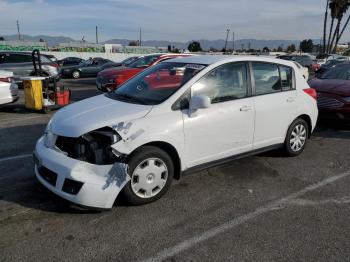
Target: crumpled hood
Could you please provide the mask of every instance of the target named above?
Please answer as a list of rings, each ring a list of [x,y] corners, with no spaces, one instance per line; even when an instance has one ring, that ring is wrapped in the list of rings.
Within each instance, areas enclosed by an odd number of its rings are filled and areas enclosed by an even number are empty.
[[[152,108],[152,106],[134,104],[123,102],[109,98],[104,95],[99,95],[67,106],[59,110],[53,117],[51,121],[51,131],[57,135],[69,137],[78,137],[86,133],[99,128],[116,125],[120,122],[129,121],[144,117]]]
[[[310,87],[316,89],[317,92],[321,92],[334,94],[342,96],[350,96],[350,80],[346,80],[326,79],[315,79],[317,78],[310,80],[309,83]]]

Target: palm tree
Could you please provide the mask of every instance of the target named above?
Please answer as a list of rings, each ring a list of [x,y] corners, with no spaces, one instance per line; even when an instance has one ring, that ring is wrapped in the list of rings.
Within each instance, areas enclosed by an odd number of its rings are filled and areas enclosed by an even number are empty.
[[[350,21],[350,13],[341,31],[338,30],[337,38],[336,39],[335,46],[333,52],[335,52],[339,42],[342,36]],[[344,14],[346,13],[350,5],[350,1],[346,1],[347,3],[342,7],[344,8],[343,13]],[[340,30],[340,27],[339,28]]]
[[[329,8],[331,9],[331,16],[332,18],[328,41],[327,51],[326,53],[328,54],[335,51],[336,49],[336,44],[334,47],[334,42],[339,42],[340,38],[340,28],[341,22],[350,5],[349,0],[331,0],[329,4]],[[335,29],[333,33],[333,31],[334,21],[337,20],[337,24]]]
[[[319,53],[325,54],[326,52],[326,36],[327,28],[328,12],[329,4],[329,0],[327,0],[326,7],[325,15],[324,19],[324,23],[323,38],[323,50]]]

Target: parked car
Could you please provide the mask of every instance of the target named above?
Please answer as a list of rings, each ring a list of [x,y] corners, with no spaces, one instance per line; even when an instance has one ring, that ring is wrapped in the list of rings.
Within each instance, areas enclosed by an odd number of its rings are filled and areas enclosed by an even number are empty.
[[[311,69],[314,63],[311,57],[307,55],[284,55],[277,58],[290,61],[295,61],[302,65],[304,67],[310,68]]]
[[[350,121],[350,62],[345,62],[334,66],[331,68],[321,76],[319,78],[315,78],[309,81],[309,85],[317,91],[317,95],[318,107],[320,111],[320,116],[323,118],[345,120]]]
[[[98,73],[96,80],[97,89],[101,91],[106,92],[114,90],[123,83],[137,74],[149,67],[157,64],[160,62],[177,57],[181,57],[192,56],[188,54],[153,54],[151,55],[147,55],[139,59],[132,63],[127,67],[122,67],[107,69],[102,71]]]
[[[330,59],[332,60],[328,60],[325,64],[321,65],[319,69],[317,70],[316,75],[317,77],[320,76],[328,70],[333,67],[337,65],[338,64],[344,63],[345,61],[346,60]]]
[[[53,55],[47,54],[42,54],[42,56],[44,56],[53,62],[58,63],[58,59]]]
[[[99,71],[102,71],[109,68],[121,67],[122,66],[126,67],[128,66],[139,58],[140,57],[134,56],[136,57],[130,57],[118,63],[116,62],[111,62],[105,63],[105,64],[101,66],[101,70]]]
[[[13,78],[16,83],[21,83],[21,77],[32,76],[34,73],[34,69],[32,61],[32,54],[29,52],[18,52],[0,51],[0,70],[3,70],[13,72]],[[58,64],[50,60],[45,56],[41,55],[42,69],[44,75],[56,78],[56,80],[59,80],[59,75]]]
[[[307,67],[303,67],[302,65],[295,61],[294,62],[302,74],[307,81],[309,78],[309,69]]]
[[[19,99],[18,88],[13,79],[13,73],[11,72],[0,70],[0,105],[8,104],[16,102]]]
[[[318,114],[315,90],[311,89],[294,63],[277,59],[256,57],[198,56],[172,59],[150,67],[123,84],[117,90],[75,103],[57,112],[50,121],[43,136],[37,142],[34,154],[36,177],[43,185],[56,194],[76,204],[98,208],[111,208],[120,191],[131,204],[145,204],[160,198],[169,188],[173,178],[179,179],[181,174],[228,161],[236,158],[282,147],[289,156],[297,156],[304,150],[308,139],[315,127]]]
[[[94,58],[85,61],[75,66],[64,67],[61,71],[62,76],[70,78],[71,77],[75,79],[81,78],[82,77],[96,77],[97,73],[100,71],[102,66],[107,63],[111,62],[111,61],[107,59],[98,58]]]
[[[84,59],[76,57],[66,57],[66,58],[59,60],[58,59],[58,63],[62,68],[65,67],[78,65],[85,61]]]

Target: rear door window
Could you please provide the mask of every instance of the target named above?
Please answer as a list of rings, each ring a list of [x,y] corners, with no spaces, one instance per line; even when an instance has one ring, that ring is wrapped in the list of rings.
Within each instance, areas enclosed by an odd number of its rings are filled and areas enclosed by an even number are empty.
[[[295,89],[294,84],[294,72],[292,67],[270,63],[258,62],[252,62],[252,68],[254,76],[255,84],[255,95],[261,95],[275,93],[283,91],[289,91]]]
[[[257,95],[261,95],[274,93],[283,91],[282,90],[281,81],[280,79],[279,68],[277,64],[260,62],[254,62],[253,61],[252,66],[255,82],[255,94]]]

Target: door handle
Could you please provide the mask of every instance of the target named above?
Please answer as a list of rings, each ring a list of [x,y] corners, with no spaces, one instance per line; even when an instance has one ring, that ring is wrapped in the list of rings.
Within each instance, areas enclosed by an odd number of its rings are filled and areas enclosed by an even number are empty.
[[[292,97],[289,97],[287,100],[287,102],[291,103],[295,101],[296,100]]]
[[[250,106],[244,106],[240,108],[240,111],[243,112],[251,111],[252,109],[252,107]]]

